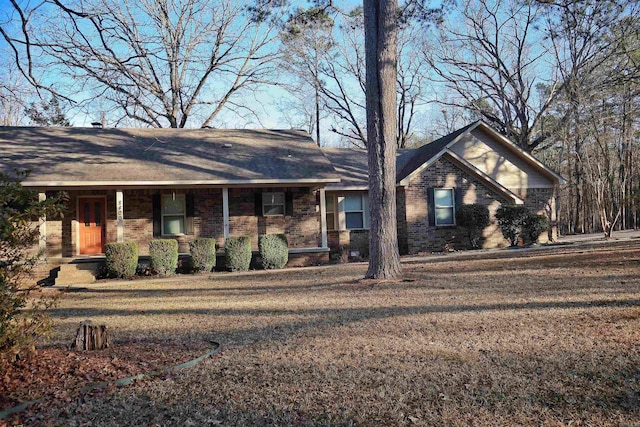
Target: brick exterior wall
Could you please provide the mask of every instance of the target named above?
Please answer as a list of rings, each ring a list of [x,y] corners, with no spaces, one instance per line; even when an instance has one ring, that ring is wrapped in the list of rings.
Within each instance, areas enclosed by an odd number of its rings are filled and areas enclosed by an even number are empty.
[[[255,189],[237,188],[229,189],[230,237],[247,235],[251,236],[253,251],[258,249],[258,235],[267,234],[284,233],[287,237],[290,248],[320,247],[320,223],[319,208],[316,204],[316,194],[306,187],[283,188],[265,188],[261,190],[265,192],[279,192],[290,191],[293,195],[293,216],[255,216]]]
[[[404,193],[406,204],[405,219],[406,223],[406,245],[409,253],[430,252],[438,252],[448,249],[463,249],[468,248],[468,241],[466,231],[460,227],[437,227],[429,225],[428,188],[455,188],[457,192],[462,191],[462,204],[478,203],[487,205],[490,213],[491,223],[483,232],[482,246],[486,248],[503,246],[507,244],[502,235],[500,230],[495,221],[495,211],[500,204],[507,202],[505,198],[465,171],[461,169],[448,159],[442,157],[429,167],[411,179],[409,186],[405,188]]]
[[[248,235],[252,237],[252,249],[257,250],[258,234],[273,233],[283,233],[287,235],[290,248],[318,247],[320,243],[320,231],[319,210],[314,193],[308,187],[293,187],[295,188],[261,189],[265,191],[290,191],[293,195],[293,216],[281,216],[255,217],[255,189],[229,188],[230,236]],[[63,219],[47,221],[47,258],[73,257],[78,255],[77,238],[77,211],[78,201],[81,196],[105,197],[106,205],[106,243],[117,241],[115,190],[94,190],[69,191],[69,208]],[[224,247],[224,235],[222,205],[222,188],[189,190],[194,196],[193,234],[171,237],[178,241],[180,252],[185,253],[189,252],[188,243],[198,237],[214,237],[219,248]],[[140,190],[124,190],[124,237],[126,241],[137,241],[140,255],[148,255],[148,244],[153,238],[153,211],[152,198],[153,194],[172,194],[172,190]],[[175,190],[175,194],[184,194],[187,190]]]
[[[369,230],[330,230],[328,233],[328,245],[331,249],[332,253],[347,256],[349,251],[353,250],[358,251],[361,257],[368,257],[369,251]],[[347,255],[344,255],[345,250]]]

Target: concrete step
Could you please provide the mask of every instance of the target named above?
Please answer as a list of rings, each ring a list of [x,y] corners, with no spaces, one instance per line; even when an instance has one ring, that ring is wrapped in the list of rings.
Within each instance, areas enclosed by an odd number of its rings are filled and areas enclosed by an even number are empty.
[[[65,264],[60,265],[55,281],[55,285],[61,286],[92,283],[96,281],[96,275],[101,264],[99,263],[92,263],[85,262],[81,263]]]

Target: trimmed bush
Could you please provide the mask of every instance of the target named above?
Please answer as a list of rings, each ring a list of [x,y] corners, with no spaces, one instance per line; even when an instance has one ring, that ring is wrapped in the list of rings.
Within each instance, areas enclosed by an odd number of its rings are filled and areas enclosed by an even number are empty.
[[[245,271],[249,269],[252,254],[251,249],[251,241],[249,236],[243,236],[239,237],[230,237],[225,240],[225,264],[227,269],[231,271]]]
[[[536,243],[541,234],[549,229],[550,224],[549,220],[545,215],[533,214],[529,214],[526,218],[522,228],[523,239],[526,244],[531,244]]]
[[[105,256],[107,273],[109,277],[126,278],[132,278],[136,273],[138,265],[138,246],[136,242],[130,241],[129,242],[113,243],[109,243],[105,244]]]
[[[456,223],[458,226],[465,227],[468,231],[470,244],[473,249],[479,248],[483,230],[490,224],[490,216],[487,206],[480,204],[469,204],[467,205],[463,205],[456,209]]]
[[[264,269],[279,269],[284,267],[288,261],[288,242],[286,236],[283,234],[268,234],[266,235],[260,235],[258,241],[259,250],[262,261],[262,265]]]
[[[190,266],[192,271],[197,272],[211,272],[216,264],[216,257],[215,238],[199,238],[190,242],[189,245],[191,258],[190,259]]]
[[[178,263],[178,244],[176,240],[170,239],[153,239],[149,243],[150,268],[155,273],[162,276],[167,276],[175,274]]]
[[[519,237],[522,231],[522,227],[526,219],[529,214],[525,207],[521,205],[501,205],[496,212],[496,218],[504,236],[510,242],[511,246],[517,246]]]

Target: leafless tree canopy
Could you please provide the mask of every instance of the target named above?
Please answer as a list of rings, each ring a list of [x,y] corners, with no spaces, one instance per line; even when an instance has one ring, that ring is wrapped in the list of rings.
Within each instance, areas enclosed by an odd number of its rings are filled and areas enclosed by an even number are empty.
[[[318,104],[333,121],[331,130],[344,141],[364,148],[367,143],[365,120],[365,67],[363,11],[360,7],[349,11],[335,12],[336,19],[330,18],[325,10],[318,14],[318,9],[311,9],[305,12],[306,20],[298,25],[294,34],[288,33],[283,46],[283,69],[295,77],[298,83],[303,82],[317,94]],[[418,47],[424,35],[423,27],[417,22],[408,22],[400,27],[397,47],[399,60],[396,86],[397,94],[397,145],[401,148],[408,146],[414,141],[414,133],[421,124],[416,122],[420,107],[428,102],[426,61],[419,53]],[[300,108],[304,110],[304,104],[309,102],[309,97],[300,99]]]
[[[39,9],[38,28],[33,27],[31,44],[41,50],[50,63],[72,78],[78,90],[108,100],[122,115],[148,126],[161,127],[210,126],[226,107],[251,113],[251,107],[238,101],[240,96],[271,82],[275,52],[272,45],[277,35],[275,22],[271,19],[258,21],[248,16],[245,2],[226,0],[207,1],[203,0],[151,0],[131,1],[93,0],[78,2],[63,2],[52,0],[54,4],[46,4]]]
[[[459,4],[445,25],[440,28],[436,49],[425,49],[425,54],[434,70],[437,80],[452,91],[454,97],[440,100],[443,104],[474,110],[526,150],[531,151],[545,141],[550,135],[540,127],[541,120],[559,92],[560,81],[554,67],[548,67],[549,46],[541,40],[542,34],[535,29],[541,22],[540,9],[532,2],[523,2],[519,0],[468,0]],[[546,91],[539,90],[542,85]]]

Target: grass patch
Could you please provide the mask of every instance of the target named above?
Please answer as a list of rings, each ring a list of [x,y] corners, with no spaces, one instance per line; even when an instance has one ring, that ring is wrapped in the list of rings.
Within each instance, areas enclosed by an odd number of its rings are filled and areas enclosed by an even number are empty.
[[[39,408],[64,425],[94,424],[105,425],[133,424],[312,425],[634,425],[640,413],[640,241],[614,247],[522,253],[461,260],[444,257],[435,262],[404,264],[404,278],[397,281],[361,281],[367,266],[347,265],[337,267],[178,278],[160,281],[105,283],[66,295],[53,313],[55,324],[54,345],[69,343],[79,322],[87,318],[109,324],[115,342],[138,342],[146,340],[217,340],[224,346],[222,354],[180,374],[98,394],[60,405],[50,402]]]

